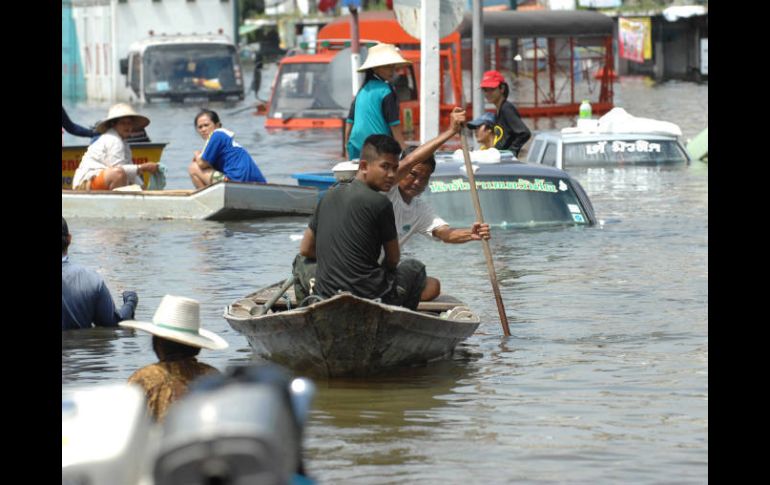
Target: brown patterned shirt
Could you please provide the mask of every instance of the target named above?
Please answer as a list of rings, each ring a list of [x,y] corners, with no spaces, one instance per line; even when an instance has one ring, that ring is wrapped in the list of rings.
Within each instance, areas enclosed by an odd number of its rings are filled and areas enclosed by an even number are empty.
[[[160,362],[143,367],[129,377],[128,382],[140,385],[145,391],[149,414],[158,422],[163,421],[169,405],[186,394],[189,383],[196,378],[203,375],[213,373],[220,373],[217,369],[207,364],[198,362],[194,356],[186,359],[166,362]]]

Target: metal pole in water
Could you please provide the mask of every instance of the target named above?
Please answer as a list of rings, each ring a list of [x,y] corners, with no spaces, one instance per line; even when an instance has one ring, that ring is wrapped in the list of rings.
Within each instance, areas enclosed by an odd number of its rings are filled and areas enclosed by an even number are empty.
[[[357,94],[360,87],[360,80],[358,70],[360,66],[360,40],[358,14],[357,8],[351,6],[349,8],[351,15],[350,25],[351,37],[351,48],[352,92],[354,97]]]
[[[439,74],[440,70],[439,47],[439,26],[440,4],[439,0],[423,0],[420,7],[421,11],[420,23],[422,36],[420,66],[421,85],[420,90],[420,143],[424,143],[438,135],[439,115]]]
[[[484,104],[485,104],[480,85],[484,70],[484,36],[483,19],[482,0],[473,0],[472,11],[472,73],[471,100],[473,107],[473,117],[476,118],[484,112]]]

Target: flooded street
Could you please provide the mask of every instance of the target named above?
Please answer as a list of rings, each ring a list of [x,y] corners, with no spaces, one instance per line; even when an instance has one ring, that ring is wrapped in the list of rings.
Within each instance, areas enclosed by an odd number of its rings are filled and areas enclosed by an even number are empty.
[[[589,194],[600,223],[593,227],[493,231],[491,247],[513,337],[503,338],[480,244],[448,245],[415,238],[403,255],[424,261],[428,272],[441,280],[443,290],[469,303],[483,320],[476,334],[461,344],[453,360],[381,379],[316,381],[318,390],[305,436],[306,469],[320,483],[708,483],[708,164],[697,161],[685,166],[584,169],[572,172]],[[287,277],[307,220],[290,218],[237,222],[96,220],[72,217],[68,221],[73,237],[70,259],[100,271],[117,301],[124,289],[136,290],[140,298],[135,318],[148,321],[166,292],[200,300],[203,324],[230,342],[225,351],[202,350],[200,360],[221,369],[251,360],[249,343],[221,317],[225,306],[250,292]],[[255,102],[251,92],[242,103],[209,103],[258,163],[268,181],[294,184],[291,173],[329,168],[340,159],[340,131],[266,131],[263,119],[239,109]],[[62,387],[124,381],[138,368],[155,361],[149,333],[122,330],[94,329],[62,333]],[[708,84],[674,82],[656,85],[642,78],[624,78],[615,85],[615,104],[633,115],[678,123],[687,141],[708,125]],[[200,105],[135,105],[152,120],[147,130],[152,141],[169,142],[161,160],[168,167],[167,188],[193,188],[186,171],[194,151],[204,145],[192,126]],[[73,121],[88,126],[105,116],[110,103],[65,105]],[[564,127],[573,119],[524,119],[532,130]],[[262,98],[267,98],[275,67],[271,64],[263,75]],[[87,140],[66,135],[64,144],[84,144]]]

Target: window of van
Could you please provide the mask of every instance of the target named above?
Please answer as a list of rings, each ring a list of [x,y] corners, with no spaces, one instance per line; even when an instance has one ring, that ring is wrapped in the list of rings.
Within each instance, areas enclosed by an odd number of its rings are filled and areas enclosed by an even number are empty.
[[[442,75],[441,82],[443,97],[442,103],[454,105],[460,103],[454,99],[453,83],[451,76],[449,57],[443,56],[441,59],[442,66],[441,71]]]
[[[531,150],[529,152],[527,161],[531,163],[539,163],[539,157],[544,140],[538,139],[533,142]]]
[[[131,57],[131,63],[130,67],[131,73],[131,79],[130,84],[132,89],[137,96],[141,96],[141,62],[142,60],[140,55],[136,54]]]
[[[335,90],[342,90],[349,93],[351,89],[351,85],[333,86],[328,72],[329,64],[323,63],[288,63],[281,66],[275,85],[269,116],[273,117],[277,113],[282,113],[282,117],[297,116],[312,117],[312,110],[342,110],[339,112],[347,114],[349,106],[341,106],[335,100]],[[320,113],[326,116],[326,111]]]
[[[555,166],[556,162],[557,150],[555,143],[549,142],[546,146],[544,154],[542,160],[542,164],[551,166]]]
[[[198,93],[243,91],[243,84],[234,46],[225,44],[186,44],[167,44],[149,47],[145,51],[143,62],[145,70],[144,88],[147,93],[194,94]]]
[[[393,84],[399,102],[418,100],[418,93],[415,84],[414,70],[411,65],[397,68],[394,77]]]

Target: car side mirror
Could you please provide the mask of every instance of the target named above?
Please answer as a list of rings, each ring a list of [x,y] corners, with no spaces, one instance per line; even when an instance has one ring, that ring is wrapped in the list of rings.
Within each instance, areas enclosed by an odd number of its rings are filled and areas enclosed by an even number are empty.
[[[126,75],[128,74],[128,58],[124,58],[119,60],[120,72],[121,74]]]

